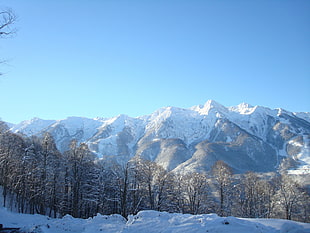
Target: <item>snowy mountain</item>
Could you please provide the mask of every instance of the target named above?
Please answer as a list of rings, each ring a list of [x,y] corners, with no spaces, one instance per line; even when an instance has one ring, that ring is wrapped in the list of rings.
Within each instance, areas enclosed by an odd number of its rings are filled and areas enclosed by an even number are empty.
[[[125,162],[136,155],[156,162],[167,169],[184,172],[191,171],[208,171],[216,160],[223,160],[231,166],[235,172],[243,173],[249,170],[260,172],[276,171],[283,158],[290,158],[298,164],[293,168],[292,173],[310,173],[310,113],[294,113],[281,109],[271,109],[259,106],[253,106],[243,103],[233,107],[226,107],[214,101],[210,100],[203,105],[194,106],[189,109],[170,107],[161,108],[150,115],[134,118],[125,115],[121,115],[111,118],[100,118],[92,119],[76,117],[72,117],[62,120],[44,120],[35,118],[13,126],[10,130],[28,135],[41,135],[48,130],[53,136],[60,151],[66,151],[71,140],[75,139],[80,142],[87,142],[91,150],[100,158],[116,160],[120,162]]]

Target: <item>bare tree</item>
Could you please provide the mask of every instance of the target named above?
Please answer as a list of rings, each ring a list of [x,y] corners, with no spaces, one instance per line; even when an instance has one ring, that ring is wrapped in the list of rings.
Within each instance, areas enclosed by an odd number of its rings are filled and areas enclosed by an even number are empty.
[[[286,174],[282,174],[278,179],[278,185],[279,187],[277,192],[274,197],[274,201],[276,202],[278,208],[279,208],[278,213],[281,217],[284,217],[287,219],[291,220],[293,216],[297,213],[300,208],[300,203],[304,204],[303,199],[303,198],[306,194],[302,189],[300,184],[296,181],[294,180]],[[283,215],[281,216],[281,212]]]
[[[16,21],[17,21],[17,17],[14,12],[10,9],[6,9],[4,10],[0,10],[0,38],[6,38],[11,36],[16,33],[16,28],[13,26]]]
[[[208,194],[208,190],[209,186],[207,181],[207,177],[203,174],[199,173],[191,173],[182,177],[183,189],[184,187],[183,193],[183,197],[189,213],[192,214],[199,214],[205,212]]]
[[[23,138],[19,135],[7,131],[0,134],[0,184],[2,187],[3,203],[3,207],[6,207],[7,198],[10,193],[13,189],[13,185],[17,168],[19,167],[20,158],[23,153],[25,147]]]
[[[152,209],[153,210],[160,210],[160,206],[163,200],[163,190],[164,192],[167,171],[166,171],[161,167],[154,162],[146,160],[141,159],[139,158],[136,163],[138,174],[138,182],[139,182],[141,186],[140,186],[144,191],[146,199],[148,203],[147,204],[148,208]]]
[[[219,215],[222,216],[227,215],[228,209],[227,211],[228,206],[227,202],[229,194],[230,187],[232,182],[232,174],[233,174],[232,170],[224,161],[220,160],[213,165],[212,170],[212,174],[213,174],[217,189],[218,189],[220,201]]]
[[[0,9],[0,37],[1,39],[6,38],[8,38],[14,35],[16,32],[17,31],[14,25],[17,20],[17,17],[14,12],[10,9]],[[0,60],[0,64],[5,62],[5,60]],[[1,75],[2,75],[1,71],[0,74]]]

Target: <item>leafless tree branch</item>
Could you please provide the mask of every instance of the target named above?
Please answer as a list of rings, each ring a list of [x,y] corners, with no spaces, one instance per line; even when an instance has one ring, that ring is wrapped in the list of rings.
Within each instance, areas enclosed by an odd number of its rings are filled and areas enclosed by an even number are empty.
[[[15,27],[13,26],[17,20],[17,16],[15,14],[11,9],[3,9],[5,10],[0,9],[0,39],[7,38],[13,36],[16,32],[17,31]],[[2,64],[6,62],[5,60],[0,60],[0,64]],[[0,76],[4,74],[1,71],[0,70]]]
[[[15,34],[16,32],[16,28],[14,27],[13,26],[16,21],[17,21],[17,17],[11,9],[8,9],[0,11],[0,38],[5,38]]]

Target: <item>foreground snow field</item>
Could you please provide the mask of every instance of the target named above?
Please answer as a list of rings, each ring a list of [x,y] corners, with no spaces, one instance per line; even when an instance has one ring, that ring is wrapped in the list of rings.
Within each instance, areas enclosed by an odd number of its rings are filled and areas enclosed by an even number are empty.
[[[171,213],[152,211],[142,211],[133,216],[129,216],[128,221],[119,215],[112,215],[108,216],[99,214],[93,218],[85,219],[80,219],[74,218],[68,215],[60,219],[55,219],[40,215],[19,214],[10,212],[3,208],[0,208],[0,223],[7,227],[20,227],[23,232],[42,233],[91,233],[108,232],[115,233],[120,232],[132,233],[137,232],[141,233],[145,232],[150,233],[154,232],[158,233],[187,232],[234,233],[310,233],[310,224],[278,219],[244,219],[232,217],[220,217],[215,214],[194,215]]]

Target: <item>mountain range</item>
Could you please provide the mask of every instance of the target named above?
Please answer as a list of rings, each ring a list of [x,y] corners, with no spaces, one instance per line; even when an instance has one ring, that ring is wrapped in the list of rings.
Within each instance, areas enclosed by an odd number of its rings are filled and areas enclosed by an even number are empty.
[[[111,118],[98,118],[92,119],[80,117],[72,117],[62,120],[45,120],[37,118],[24,121],[18,124],[9,124],[12,132],[22,133],[28,136],[35,135],[39,136],[48,131],[54,138],[57,146],[60,151],[68,150],[70,142],[74,139],[80,142],[86,142],[91,150],[101,159],[109,161],[125,162],[136,156],[156,162],[168,170],[172,170],[176,172],[207,172],[217,160],[222,160],[231,166],[236,173],[243,173],[247,171],[264,172],[277,171],[283,159],[287,158],[292,162],[291,173],[310,174],[310,113],[295,113],[281,109],[272,109],[260,106],[253,106],[243,103],[233,107],[226,107],[210,99],[203,105],[194,106],[188,109],[173,107],[160,108],[152,114],[134,118],[126,115],[121,115]]]

